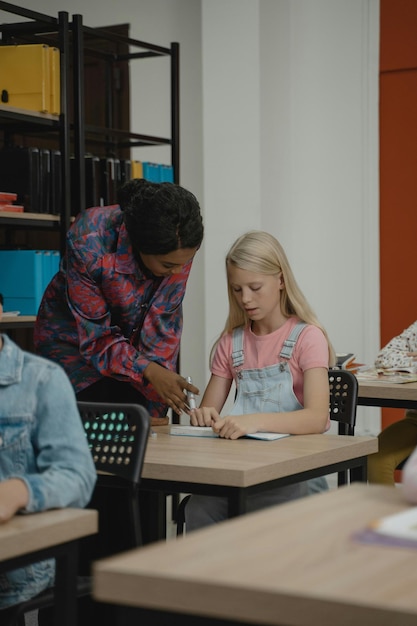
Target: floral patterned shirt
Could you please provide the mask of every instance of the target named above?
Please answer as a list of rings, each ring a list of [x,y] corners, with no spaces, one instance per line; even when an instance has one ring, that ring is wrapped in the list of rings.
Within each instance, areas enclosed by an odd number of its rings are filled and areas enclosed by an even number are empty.
[[[417,367],[417,361],[407,354],[409,352],[417,352],[417,320],[413,324],[406,329],[399,335],[393,338],[385,347],[381,349],[376,358],[375,362],[375,366],[379,368],[394,368],[399,369],[402,367]]]
[[[147,410],[154,418],[165,415],[167,407],[151,385],[143,378],[143,372],[151,360],[175,372],[182,329],[182,303],[192,262],[187,263],[180,273],[162,279],[146,273],[135,260],[130,241],[123,220],[123,214],[119,206],[89,208],[78,215],[67,236],[67,250],[59,271],[51,281],[44,294],[37,318],[34,335],[35,347],[38,353],[61,364],[66,371],[76,391],[80,391],[103,377],[111,377],[128,382],[138,389],[148,400]]]

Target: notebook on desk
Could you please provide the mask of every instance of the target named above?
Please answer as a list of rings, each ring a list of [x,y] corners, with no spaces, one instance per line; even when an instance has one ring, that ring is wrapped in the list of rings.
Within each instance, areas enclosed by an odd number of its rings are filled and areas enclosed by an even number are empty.
[[[213,437],[217,438],[218,434],[214,432],[210,426],[206,427],[186,425],[171,425],[170,430],[171,435],[206,437]],[[289,436],[290,435],[277,433],[263,432],[256,432],[258,433],[249,434],[244,437],[262,440],[274,440]]]

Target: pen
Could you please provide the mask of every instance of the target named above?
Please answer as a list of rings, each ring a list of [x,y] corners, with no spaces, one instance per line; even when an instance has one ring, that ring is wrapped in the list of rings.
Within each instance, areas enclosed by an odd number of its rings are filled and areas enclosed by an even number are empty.
[[[186,392],[188,401],[189,409],[191,410],[196,409],[196,405],[195,396],[192,392],[187,390]],[[192,384],[192,379],[189,375],[187,378],[187,383]]]

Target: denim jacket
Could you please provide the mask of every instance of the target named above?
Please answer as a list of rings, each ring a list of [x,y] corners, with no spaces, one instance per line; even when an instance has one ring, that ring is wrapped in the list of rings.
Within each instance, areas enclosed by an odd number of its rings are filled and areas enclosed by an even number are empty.
[[[29,490],[29,499],[26,509],[21,513],[33,513],[53,508],[70,507],[84,507],[89,502],[96,479],[96,472],[77,407],[74,392],[67,376],[61,367],[43,358],[23,351],[4,334],[3,347],[0,351],[0,481],[9,478],[21,478]],[[48,560],[4,574],[0,574],[0,609],[19,603],[36,595],[54,582],[54,560]]]

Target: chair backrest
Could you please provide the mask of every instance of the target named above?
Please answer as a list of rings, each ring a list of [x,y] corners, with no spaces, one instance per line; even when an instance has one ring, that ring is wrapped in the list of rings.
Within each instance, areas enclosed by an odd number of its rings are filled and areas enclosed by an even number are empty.
[[[329,369],[328,373],[330,390],[330,419],[339,422],[338,430],[339,434],[350,435],[354,435],[358,395],[358,383],[356,377],[352,373],[347,370],[341,369]]]
[[[78,407],[88,442],[97,471],[109,473],[129,481],[139,485],[150,427],[150,417],[145,408],[140,405],[132,404],[105,403],[78,401]]]
[[[79,540],[79,571],[83,576],[77,578],[77,596],[82,597],[90,594],[91,588],[90,566],[92,561],[142,544],[138,490],[150,428],[150,417],[145,408],[139,405],[77,401],[78,408],[97,472],[100,474],[91,500],[88,506],[99,511],[99,533]],[[10,626],[25,626],[25,613],[53,606],[55,601],[54,588],[49,588],[37,596],[19,605],[16,615]]]
[[[99,533],[82,541],[79,572],[84,575],[90,573],[90,564],[94,560],[142,545],[143,541],[141,523],[139,486],[150,429],[150,416],[144,407],[135,404],[109,403],[78,401],[78,407],[97,472],[97,482],[89,506],[99,511]]]

